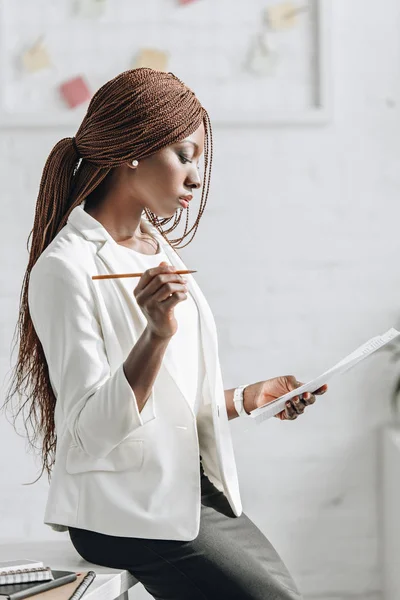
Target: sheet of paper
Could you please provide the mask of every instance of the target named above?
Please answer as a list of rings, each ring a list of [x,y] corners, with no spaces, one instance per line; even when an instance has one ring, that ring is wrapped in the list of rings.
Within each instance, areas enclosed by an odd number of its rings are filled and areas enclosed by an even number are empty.
[[[391,341],[395,338],[400,335],[400,332],[392,328],[383,334],[372,338],[345,357],[328,370],[316,378],[273,401],[251,412],[250,415],[258,424],[284,410],[286,402],[296,396],[305,392],[309,392],[313,393],[319,388],[329,381],[333,376],[343,373],[351,368]]]
[[[246,65],[247,70],[252,73],[259,75],[272,75],[279,61],[279,56],[276,47],[273,45],[271,40],[267,33],[263,32],[255,35],[250,48]]]
[[[33,73],[49,67],[51,66],[51,59],[41,37],[29,50],[27,50],[22,56],[22,63],[25,70],[31,73]]]
[[[165,51],[149,48],[142,48],[139,53],[134,63],[133,68],[146,67],[161,71],[167,71],[169,55]]]

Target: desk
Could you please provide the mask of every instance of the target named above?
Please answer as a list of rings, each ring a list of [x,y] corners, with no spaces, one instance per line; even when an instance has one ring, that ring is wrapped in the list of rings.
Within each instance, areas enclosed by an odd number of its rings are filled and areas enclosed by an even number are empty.
[[[17,541],[13,540],[8,543],[2,540],[0,546],[0,561],[7,561],[15,559],[26,559],[42,561],[44,565],[56,570],[68,570],[77,572],[91,570],[96,571],[96,577],[85,593],[82,600],[128,600],[128,591],[139,582],[128,571],[108,568],[90,563],[82,559],[69,539],[60,541]]]

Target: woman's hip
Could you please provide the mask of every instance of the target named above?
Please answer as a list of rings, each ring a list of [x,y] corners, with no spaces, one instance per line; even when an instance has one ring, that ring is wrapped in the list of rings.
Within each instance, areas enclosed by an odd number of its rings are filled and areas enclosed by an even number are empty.
[[[256,600],[299,600],[300,595],[282,560],[266,537],[244,513],[239,517],[235,517],[225,496],[202,474],[202,498],[199,535],[193,540],[188,541],[117,537],[71,527],[69,531],[71,540],[78,553],[86,560],[92,563],[130,571],[155,598],[181,600],[190,596],[191,600],[226,598]]]

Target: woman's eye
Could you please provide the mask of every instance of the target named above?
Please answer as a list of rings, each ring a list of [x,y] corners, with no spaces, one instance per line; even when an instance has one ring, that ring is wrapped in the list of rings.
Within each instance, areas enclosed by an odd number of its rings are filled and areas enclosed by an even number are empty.
[[[182,155],[179,155],[182,163],[185,164],[188,162],[190,163],[192,161],[186,157]]]

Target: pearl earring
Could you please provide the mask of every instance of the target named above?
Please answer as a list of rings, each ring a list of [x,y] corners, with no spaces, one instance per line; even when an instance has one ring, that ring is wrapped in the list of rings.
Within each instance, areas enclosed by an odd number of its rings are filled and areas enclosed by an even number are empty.
[[[139,163],[138,164],[138,160],[133,160],[132,162],[132,166],[137,167]]]

